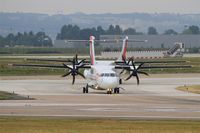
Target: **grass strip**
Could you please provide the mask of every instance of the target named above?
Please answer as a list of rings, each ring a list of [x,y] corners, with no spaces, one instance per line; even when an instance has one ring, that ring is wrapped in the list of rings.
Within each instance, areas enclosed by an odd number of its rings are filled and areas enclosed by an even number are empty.
[[[186,86],[181,86],[176,88],[177,90],[186,91],[184,92],[189,92],[193,93],[200,94],[200,85],[187,86],[185,85]]]
[[[57,133],[86,133],[90,132],[101,133],[122,133],[120,132],[127,133],[140,133],[138,132],[147,133],[199,133],[200,129],[200,121],[156,121],[148,120],[150,121],[138,120],[119,120],[113,119],[115,120],[105,119],[76,119],[60,118],[50,117],[52,118],[40,117],[0,117],[0,129],[2,133]]]
[[[20,96],[20,95],[13,93],[6,92],[2,91],[0,91],[0,100],[31,100],[32,98]]]

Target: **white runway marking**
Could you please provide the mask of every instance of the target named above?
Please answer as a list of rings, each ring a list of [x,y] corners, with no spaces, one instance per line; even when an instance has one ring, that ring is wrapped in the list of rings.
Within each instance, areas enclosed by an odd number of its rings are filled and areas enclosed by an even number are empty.
[[[0,107],[20,107],[27,106],[27,105],[35,107],[44,106],[75,106],[73,107],[79,106],[77,107],[82,106],[134,106],[137,104],[91,104],[93,103],[89,104],[91,103],[85,104],[79,104],[73,103],[69,104],[65,103],[11,103],[5,102],[7,103],[0,103]]]
[[[22,116],[29,117],[66,117],[81,118],[115,118],[124,119],[122,118],[127,119],[143,119],[141,120],[145,119],[143,120],[150,119],[173,119],[178,120],[176,119],[192,120],[190,119],[195,120],[199,120],[200,118],[200,117],[190,117],[186,116],[182,117],[174,116],[176,117],[168,116],[150,116],[152,115],[146,116],[145,115],[143,116],[144,115],[138,116],[129,116],[113,115],[53,115],[55,114],[47,115],[38,115],[30,114],[32,115],[18,114],[1,114],[1,116],[20,116],[24,117]]]

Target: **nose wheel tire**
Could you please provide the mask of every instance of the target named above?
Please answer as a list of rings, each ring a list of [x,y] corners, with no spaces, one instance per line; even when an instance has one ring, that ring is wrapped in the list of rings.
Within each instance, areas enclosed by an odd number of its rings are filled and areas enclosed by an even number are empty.
[[[88,93],[88,88],[89,88],[87,83],[86,87],[83,87],[83,93]]]
[[[107,92],[107,94],[112,94],[112,89],[108,89]]]

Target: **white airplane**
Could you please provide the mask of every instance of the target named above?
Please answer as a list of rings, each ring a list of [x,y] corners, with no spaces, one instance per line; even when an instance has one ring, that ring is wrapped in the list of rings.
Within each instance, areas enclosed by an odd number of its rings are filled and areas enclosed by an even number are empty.
[[[95,57],[95,53],[94,46],[95,38],[94,36],[90,36],[90,41],[89,39],[90,47],[90,64],[87,63],[85,59],[81,60],[78,60],[77,54],[72,60],[61,60],[39,59],[29,59],[31,60],[44,61],[48,61],[65,62],[61,65],[51,65],[19,64],[13,64],[13,66],[24,66],[37,67],[41,67],[60,68],[69,69],[69,71],[65,74],[61,76],[64,77],[71,75],[73,77],[72,84],[74,84],[76,76],[79,75],[87,80],[87,83],[85,87],[83,87],[83,93],[88,93],[89,88],[97,90],[106,90],[107,94],[118,93],[120,92],[120,87],[118,86],[122,83],[122,79],[121,75],[122,75],[124,70],[128,71],[130,73],[129,77],[124,80],[128,80],[133,76],[135,76],[137,80],[137,84],[139,84],[139,79],[138,74],[143,74],[148,76],[149,75],[145,72],[139,70],[142,69],[163,68],[188,68],[191,66],[142,66],[146,63],[162,63],[162,61],[158,62],[135,62],[131,57],[127,62],[126,59],[126,53],[128,42],[128,41],[139,42],[146,42],[144,41],[130,40],[129,41],[127,35],[123,40],[123,44],[121,52],[117,61],[106,61],[104,60],[96,61]],[[83,73],[83,74],[79,71],[80,67],[85,69]],[[65,63],[70,63],[73,65],[69,65]],[[78,40],[81,41],[87,41],[85,40]],[[103,40],[101,41],[105,41],[107,40]],[[135,65],[138,64],[140,65]]]

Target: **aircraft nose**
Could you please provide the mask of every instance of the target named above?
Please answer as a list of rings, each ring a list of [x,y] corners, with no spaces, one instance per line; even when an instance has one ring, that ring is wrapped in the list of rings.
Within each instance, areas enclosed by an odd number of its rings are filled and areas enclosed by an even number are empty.
[[[107,89],[109,88],[112,89],[116,87],[117,87],[118,83],[117,85],[118,81],[117,78],[106,78],[102,80],[102,82],[101,87]]]

